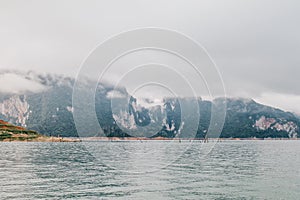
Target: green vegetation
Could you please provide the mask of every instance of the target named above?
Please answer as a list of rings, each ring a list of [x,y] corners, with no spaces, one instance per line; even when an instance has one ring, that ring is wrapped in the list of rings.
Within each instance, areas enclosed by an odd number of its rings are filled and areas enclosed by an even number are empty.
[[[6,122],[2,120],[0,120],[0,141],[23,141],[27,140],[28,141],[35,139],[41,136],[40,134],[39,134],[35,131],[25,129],[22,127],[13,125]]]
[[[74,80],[68,80],[67,83],[57,83],[47,79],[45,83],[50,89],[37,93],[26,94],[26,99],[23,94],[19,96],[20,100],[29,104],[28,116],[26,123],[28,129],[34,130],[47,136],[78,137],[77,130],[74,121],[72,110],[81,110],[75,115],[83,122],[81,127],[85,132],[88,137],[94,136],[123,137],[128,137],[129,135],[117,125],[112,112],[112,103],[108,94],[114,90],[118,90],[121,94],[128,95],[124,88],[118,89],[105,85],[100,85],[95,89],[93,84],[87,83],[82,85],[81,105],[76,108],[72,108],[72,94],[73,90],[72,85]],[[255,126],[256,121],[262,117],[271,118],[280,123],[291,122],[298,126],[296,132],[299,132],[300,122],[299,118],[293,114],[259,104],[250,99],[226,99],[227,110],[225,123],[220,137],[225,138],[252,138],[250,137],[265,138],[269,137],[276,138],[286,138],[290,136],[288,131],[280,130],[273,128],[262,129]],[[214,104],[218,110],[218,103],[225,101],[220,98],[213,102],[200,100],[198,101],[199,107],[198,111],[191,108],[185,108],[191,114],[184,119],[184,123],[185,135],[182,137],[188,137],[205,138],[211,122],[211,109]],[[165,101],[164,110],[164,115],[161,113],[155,113],[154,116],[162,116],[167,119],[161,122],[161,130],[156,133],[155,137],[165,137],[172,138],[177,136],[182,125],[181,107],[177,99],[169,99]],[[161,112],[161,109],[151,110],[147,108],[143,108],[138,111],[133,109],[132,105],[128,105],[128,109],[134,118],[136,124],[143,127],[147,127],[150,121],[149,115],[154,112]],[[0,125],[0,130],[14,134],[20,134],[35,135],[36,132],[23,129],[16,129],[10,130],[11,125]],[[19,121],[15,116],[6,116],[0,115],[0,119],[15,123]],[[95,102],[89,102],[86,96],[91,93],[95,91]],[[190,122],[194,122],[194,124],[199,124],[198,130],[193,130],[193,127],[189,127]],[[186,98],[181,100],[186,102],[188,106],[191,99]],[[99,126],[95,126],[98,121],[104,133],[100,133]],[[11,96],[3,96],[1,101],[9,99]],[[195,113],[200,115],[200,120],[195,119]],[[2,138],[8,138],[11,136],[3,134]],[[144,130],[152,132],[151,125],[148,129]],[[25,116],[23,112],[16,116]],[[93,107],[93,110],[84,109],[89,107]],[[189,133],[196,133],[196,135],[189,135]],[[217,135],[208,137],[219,137]],[[131,104],[135,100],[132,98]],[[89,104],[94,103],[94,107]],[[27,110],[22,108],[18,110]]]
[[[2,141],[6,139],[10,139],[12,136],[13,135],[5,131],[1,132],[0,133],[0,141]]]

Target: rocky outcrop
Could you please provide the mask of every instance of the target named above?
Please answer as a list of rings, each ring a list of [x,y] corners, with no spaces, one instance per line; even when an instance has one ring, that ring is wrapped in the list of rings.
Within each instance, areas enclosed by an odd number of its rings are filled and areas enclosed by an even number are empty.
[[[290,138],[295,138],[297,137],[297,133],[298,127],[295,123],[291,121],[287,121],[283,119],[268,118],[264,116],[262,116],[255,122],[254,127],[255,127],[259,130],[261,130],[265,131],[269,129],[279,131],[284,131],[288,133]]]
[[[26,127],[26,120],[28,120],[29,114],[30,113],[29,108],[30,107],[27,101],[26,100],[26,95],[20,95],[22,96],[15,95],[7,99],[0,103],[0,111],[2,115],[9,119],[10,122],[16,124]]]

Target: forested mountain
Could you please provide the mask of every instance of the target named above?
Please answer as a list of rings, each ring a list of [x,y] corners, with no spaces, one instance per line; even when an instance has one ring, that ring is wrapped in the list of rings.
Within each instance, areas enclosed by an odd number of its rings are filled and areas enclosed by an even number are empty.
[[[255,137],[259,138],[274,137],[296,137],[299,131],[300,121],[298,117],[291,113],[260,104],[251,99],[233,98],[219,98],[212,101],[206,101],[199,98],[195,100],[199,106],[199,111],[196,111],[191,108],[185,107],[191,114],[182,119],[182,113],[180,103],[184,102],[187,105],[196,99],[189,98],[176,99],[172,98],[166,98],[158,102],[154,102],[148,99],[138,99],[132,96],[128,95],[125,88],[120,88],[116,89],[108,85],[103,84],[99,84],[95,91],[95,112],[100,125],[103,131],[106,136],[119,136],[117,137],[134,136],[130,133],[135,130],[139,131],[143,129],[143,133],[157,131],[150,137],[181,137],[181,132],[183,128],[187,132],[195,133],[192,137],[202,138],[206,136],[210,123],[212,106],[217,107],[222,104],[226,103],[226,117],[224,127],[220,137],[238,137],[242,138]],[[26,73],[12,72],[3,72],[0,78],[2,78],[8,74],[16,76],[24,83],[34,85],[36,90],[28,90],[24,89],[16,91],[2,90],[0,96],[0,118],[16,125],[20,125],[47,135],[58,136],[77,136],[77,133],[73,117],[74,109],[72,105],[72,98],[74,79],[68,77],[30,72]],[[100,130],[95,129],[88,119],[86,125],[87,136],[96,136],[100,134]],[[116,98],[127,101],[128,106],[124,109],[120,108],[115,103],[112,111],[112,98]],[[82,84],[87,90],[91,90],[93,83],[87,82]],[[188,125],[193,122],[199,125],[196,131]],[[112,97],[111,92],[118,92],[122,97]],[[83,109],[81,114],[84,118],[90,114]],[[199,122],[192,120],[199,120],[193,116],[196,113],[200,114]],[[83,106],[85,102],[85,98],[83,94],[82,99]],[[118,99],[114,99],[114,102],[118,102]],[[141,136],[145,135],[149,135],[141,133]],[[151,124],[157,124],[153,127]]]

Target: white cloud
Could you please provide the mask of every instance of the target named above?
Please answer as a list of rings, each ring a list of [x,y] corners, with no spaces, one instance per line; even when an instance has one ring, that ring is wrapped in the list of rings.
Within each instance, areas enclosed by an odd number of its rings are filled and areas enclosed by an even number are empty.
[[[264,93],[259,97],[255,98],[256,101],[260,103],[268,105],[277,107],[278,108],[287,111],[292,111],[298,114],[300,114],[300,95],[281,94],[277,93]]]
[[[12,73],[6,73],[0,75],[0,92],[6,93],[10,93],[17,94],[27,92],[38,92],[43,90],[47,88],[46,87],[39,83],[32,80],[29,80],[24,77],[24,76]]]
[[[126,98],[126,95],[122,93],[121,92],[116,90],[111,90],[113,91],[109,91],[106,96],[108,98]]]
[[[24,70],[31,69],[42,72],[61,73],[75,75],[83,61],[93,48],[112,36],[124,31],[144,27],[161,27],[181,32],[191,37],[205,47],[220,69],[228,96],[241,96],[253,98],[293,110],[300,94],[299,79],[300,70],[299,66],[300,62],[298,55],[300,51],[299,1],[295,0],[278,1],[274,0],[256,0],[246,1],[234,0],[220,1],[210,0],[196,1],[167,0],[162,2],[157,0],[145,1],[98,1],[94,0],[86,1],[61,0],[43,1],[35,0],[29,1],[17,0],[13,1],[1,1],[0,6],[0,69],[12,69]],[[5,81],[1,80],[2,90],[10,91],[17,91],[40,88],[39,84],[13,77],[4,77]],[[275,94],[289,94],[287,98],[282,98],[281,102],[272,98],[271,91]],[[111,72],[105,81],[115,82],[120,79]],[[274,95],[279,98],[287,95]],[[10,86],[10,84],[18,84],[18,86]],[[178,88],[182,86],[177,83]],[[116,75],[119,70],[115,70]]]

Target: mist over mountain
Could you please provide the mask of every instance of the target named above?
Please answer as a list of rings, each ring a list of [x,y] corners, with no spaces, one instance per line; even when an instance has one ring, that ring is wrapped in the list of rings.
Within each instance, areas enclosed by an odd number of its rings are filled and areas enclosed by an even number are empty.
[[[211,101],[207,101],[200,98],[195,99],[191,98],[166,98],[159,100],[143,99],[137,98],[128,94],[125,88],[115,88],[109,84],[99,83],[95,89],[95,82],[88,81],[80,83],[83,91],[95,91],[95,113],[102,130],[99,130],[90,119],[92,114],[89,110],[85,110],[86,98],[84,92],[80,98],[82,103],[81,116],[84,123],[85,136],[99,136],[103,135],[111,137],[113,136],[124,137],[128,136],[167,137],[171,138],[176,137],[191,137],[204,138],[208,131],[211,121],[211,113],[212,107],[218,108],[225,104],[226,106],[226,114],[225,123],[220,137],[235,137],[246,138],[255,137],[259,138],[276,137],[290,138],[297,137],[299,130],[300,122],[299,117],[289,112],[260,104],[251,99],[237,98],[218,98]],[[0,81],[3,87],[0,90],[0,119],[8,121],[13,124],[23,126],[47,135],[58,136],[78,136],[77,130],[73,119],[74,108],[72,102],[73,86],[76,81],[72,78],[59,75],[43,74],[31,72],[5,71],[0,74]],[[182,104],[191,105],[196,103],[199,107],[199,110],[195,110],[191,107],[184,107],[187,114],[183,117]],[[199,125],[196,130],[191,124],[195,124]],[[188,135],[193,132],[195,135]],[[195,118],[196,113],[198,117]]]

